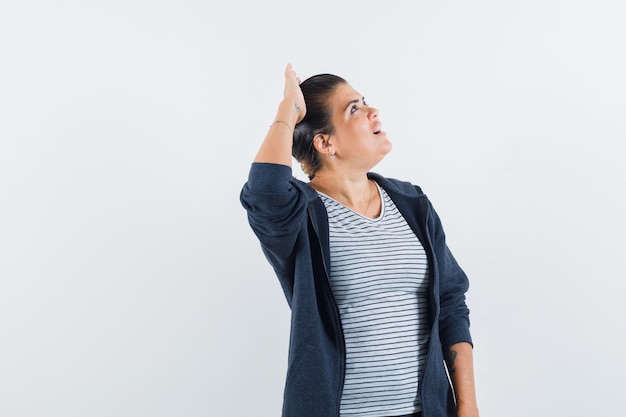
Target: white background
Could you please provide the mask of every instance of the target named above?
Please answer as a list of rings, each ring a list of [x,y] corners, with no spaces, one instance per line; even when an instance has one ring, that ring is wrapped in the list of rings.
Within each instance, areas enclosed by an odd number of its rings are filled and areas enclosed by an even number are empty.
[[[606,416],[623,414],[625,318],[623,303],[626,220],[626,4],[623,0],[451,1],[218,2],[202,1],[4,1],[0,6],[0,406],[1,416],[279,416],[287,355],[289,311],[280,288],[249,227],[238,199],[249,165],[282,97],[283,68],[290,61],[303,78],[322,72],[341,74],[376,107],[395,149],[374,171],[422,185],[442,217],[452,250],[469,276],[477,387],[481,416]]]

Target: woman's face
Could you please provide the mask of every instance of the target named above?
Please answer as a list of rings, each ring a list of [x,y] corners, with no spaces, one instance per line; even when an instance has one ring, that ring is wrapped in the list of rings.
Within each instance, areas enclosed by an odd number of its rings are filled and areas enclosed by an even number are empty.
[[[367,105],[362,95],[357,92],[350,84],[340,84],[333,93],[329,100],[332,111],[332,121],[334,128],[334,132],[328,140],[333,149],[337,162],[347,163],[359,169],[368,170],[378,163],[391,150],[392,145],[382,127],[377,109]]]

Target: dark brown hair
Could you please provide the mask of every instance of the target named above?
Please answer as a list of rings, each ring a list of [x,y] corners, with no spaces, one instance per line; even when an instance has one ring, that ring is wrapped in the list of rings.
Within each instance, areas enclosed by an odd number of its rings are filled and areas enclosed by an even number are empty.
[[[306,104],[306,114],[303,120],[295,126],[293,139],[292,154],[301,165],[304,172],[312,179],[323,164],[320,155],[313,145],[313,138],[319,134],[331,134],[335,131],[332,122],[332,110],[329,104],[329,99],[331,95],[339,85],[347,83],[343,78],[330,74],[321,74],[310,77],[300,84]]]

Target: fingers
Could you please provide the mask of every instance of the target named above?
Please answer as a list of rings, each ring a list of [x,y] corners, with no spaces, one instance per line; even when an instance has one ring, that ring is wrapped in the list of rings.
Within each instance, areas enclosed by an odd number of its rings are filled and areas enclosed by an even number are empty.
[[[295,91],[299,89],[299,85],[301,81],[299,77],[297,77],[295,72],[291,63],[288,63],[285,69],[285,96],[289,93],[293,93]]]
[[[286,68],[285,71],[285,77],[288,78],[296,78],[296,73],[293,69],[293,67],[291,63],[288,63]]]
[[[297,113],[297,118],[296,123],[299,123],[304,117],[306,113],[306,105],[301,88],[300,87],[301,79],[296,74],[290,62],[285,68],[285,72],[284,99],[289,98],[290,106],[293,105]]]
[[[285,71],[285,75],[286,79],[293,79],[296,81],[298,85],[302,82],[300,77],[297,76],[295,70],[293,70],[293,67],[291,63],[289,63],[286,68]]]

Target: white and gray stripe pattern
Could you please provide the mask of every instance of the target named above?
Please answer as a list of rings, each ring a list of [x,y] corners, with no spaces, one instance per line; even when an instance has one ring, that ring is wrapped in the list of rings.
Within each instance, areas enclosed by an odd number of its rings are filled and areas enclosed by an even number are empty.
[[[429,337],[427,321],[428,295],[428,261],[423,247],[385,191],[379,187],[383,204],[382,214],[376,219],[370,219],[355,212],[322,193],[319,193],[327,209],[329,222],[331,265],[331,286],[339,307],[346,345],[346,370],[343,394],[341,400],[341,416],[377,417],[408,414],[421,410],[417,393],[419,377],[426,356]]]

